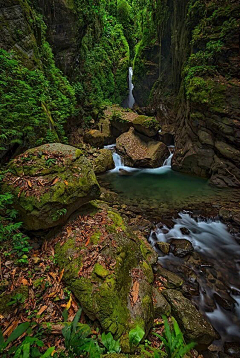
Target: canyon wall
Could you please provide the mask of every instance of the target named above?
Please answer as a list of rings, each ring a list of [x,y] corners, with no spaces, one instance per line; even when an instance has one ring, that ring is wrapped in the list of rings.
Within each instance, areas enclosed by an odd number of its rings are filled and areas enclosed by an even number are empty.
[[[155,63],[157,79],[152,87],[148,86],[147,78],[152,76],[149,66],[148,58],[155,54],[155,49],[149,49],[149,42],[142,46],[142,51],[136,54],[141,57],[135,60],[137,74],[134,78],[136,90],[134,94],[139,105],[148,106],[156,110],[161,124],[174,123],[176,151],[173,160],[173,169],[179,171],[209,178],[212,183],[219,186],[240,186],[240,121],[239,99],[240,95],[239,72],[240,57],[239,52],[239,2],[234,0],[230,2],[223,0],[202,2],[186,0],[179,2],[170,0],[159,2],[159,17],[156,22],[155,41],[158,45],[159,51],[158,59]],[[144,102],[138,94],[138,90],[141,86],[145,91]],[[142,63],[142,74],[137,67],[138,63]]]

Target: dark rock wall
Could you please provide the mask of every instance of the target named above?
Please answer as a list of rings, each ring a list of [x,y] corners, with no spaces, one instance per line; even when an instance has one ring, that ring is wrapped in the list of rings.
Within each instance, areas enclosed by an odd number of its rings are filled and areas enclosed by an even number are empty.
[[[69,77],[71,77],[73,72],[74,67],[78,64],[78,43],[80,43],[80,38],[85,29],[80,29],[75,7],[73,0],[60,0],[56,2],[55,0],[36,0],[36,4],[39,11],[42,15],[47,26],[47,39],[52,48],[57,66]]]
[[[239,100],[240,96],[239,73],[239,2],[235,0],[229,1],[224,0],[206,1],[206,2],[186,0],[178,2],[172,0],[160,1],[159,13],[163,13],[163,3],[166,7],[166,19],[157,22],[156,31],[158,38],[159,57],[155,63],[157,67],[159,76],[152,87],[148,86],[148,70],[144,76],[139,75],[134,78],[135,89],[143,88],[145,93],[144,103],[136,90],[134,94],[138,104],[146,106],[147,102],[149,106],[157,111],[159,120],[162,124],[174,123],[176,149],[173,161],[173,169],[179,171],[209,178],[213,184],[220,186],[240,186],[240,140],[240,119]],[[143,60],[152,56],[153,52],[147,44],[139,55],[144,54]],[[151,53],[145,54],[149,49]]]

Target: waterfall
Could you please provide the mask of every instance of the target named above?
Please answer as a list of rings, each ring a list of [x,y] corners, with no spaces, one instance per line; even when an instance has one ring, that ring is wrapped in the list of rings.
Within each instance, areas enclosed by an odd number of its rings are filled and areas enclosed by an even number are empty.
[[[134,104],[135,104],[135,100],[133,94],[133,90],[134,86],[132,82],[133,72],[133,71],[132,67],[129,67],[128,79],[129,81],[129,92],[128,96],[124,101],[122,105],[125,108],[133,108]]]
[[[116,144],[111,144],[113,145],[108,145],[103,148],[108,149],[112,151],[113,155],[113,159],[115,166],[115,168],[110,172],[118,172],[122,169],[128,172],[134,172],[138,174],[143,173],[153,174],[157,174],[164,173],[170,170],[171,170],[171,163],[173,155],[173,146],[169,146],[169,157],[164,161],[163,166],[156,168],[152,168],[146,169],[136,168],[125,166],[122,158],[116,151]]]

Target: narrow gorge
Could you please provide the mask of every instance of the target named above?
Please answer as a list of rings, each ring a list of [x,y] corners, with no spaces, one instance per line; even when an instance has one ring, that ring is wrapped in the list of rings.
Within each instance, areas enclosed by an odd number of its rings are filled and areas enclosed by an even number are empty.
[[[240,3],[236,0],[0,0],[0,310],[0,355],[4,358],[70,357],[111,358],[125,357],[214,358],[240,357],[240,80],[239,75],[240,53]]]

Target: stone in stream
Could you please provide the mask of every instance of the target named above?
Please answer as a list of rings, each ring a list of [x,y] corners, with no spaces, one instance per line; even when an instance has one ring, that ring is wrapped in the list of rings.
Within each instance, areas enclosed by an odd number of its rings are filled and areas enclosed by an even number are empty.
[[[157,279],[161,281],[165,288],[180,288],[183,284],[183,279],[174,273],[164,268],[159,264],[158,264],[156,268],[156,271]]]
[[[93,170],[89,162],[82,154],[81,150],[75,148],[71,146],[57,143],[43,145],[29,150],[14,159],[8,166],[9,171],[5,176],[2,186],[2,190],[11,193],[14,199],[14,206],[18,212],[25,229],[30,230],[45,230],[63,224],[73,212],[86,203],[100,196],[100,189]]]
[[[183,331],[184,335],[188,341],[192,341],[197,343],[196,349],[203,350],[207,348],[213,341],[214,339],[218,338],[217,334],[211,325],[189,300],[183,296],[181,292],[172,289],[168,289],[161,292],[171,305],[172,313],[175,318]]]
[[[92,202],[85,209],[83,213],[71,222],[71,235],[59,235],[59,241],[55,249],[57,261],[61,269],[64,269],[64,279],[69,288],[74,294],[87,316],[93,320],[98,320],[103,330],[111,332],[115,337],[121,339],[122,350],[129,352],[128,334],[133,327],[140,326],[148,334],[153,322],[154,314],[152,294],[154,276],[151,265],[155,264],[157,260],[157,255],[144,237],[135,234],[125,223],[119,213],[102,202]],[[63,232],[67,232],[67,228],[63,228]],[[88,239],[84,236],[87,231]]]
[[[93,159],[92,163],[95,174],[100,174],[105,172],[114,168],[114,163],[111,150],[105,149],[101,149],[97,154],[96,158]]]
[[[124,156],[124,161],[125,165],[132,167],[153,168],[162,166],[165,160],[169,156],[169,152],[167,147],[164,143],[155,141],[143,135],[137,133],[134,128],[130,128],[128,132],[123,134],[117,138],[116,145],[117,151]]]
[[[171,307],[167,300],[165,298],[159,291],[157,288],[153,288],[153,295],[154,313],[155,319],[160,318],[164,315],[169,316],[171,313]]]
[[[156,242],[155,246],[160,250],[161,250],[162,253],[166,255],[168,255],[170,250],[170,244],[165,242]]]
[[[174,254],[176,256],[182,258],[186,256],[191,254],[194,250],[192,244],[189,240],[183,239],[174,239],[174,238],[170,240],[170,252]]]

